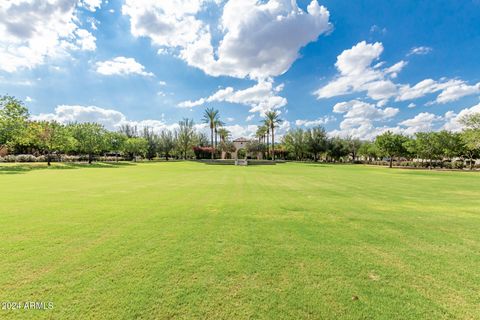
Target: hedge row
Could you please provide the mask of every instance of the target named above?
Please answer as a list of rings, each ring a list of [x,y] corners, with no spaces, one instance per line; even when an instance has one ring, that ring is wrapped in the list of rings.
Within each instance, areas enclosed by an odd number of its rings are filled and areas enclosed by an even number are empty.
[[[7,155],[3,157],[0,156],[0,162],[14,163],[15,162],[47,162],[47,157],[42,155],[40,156],[36,156],[29,154],[21,154],[19,155]],[[84,155],[80,156],[64,155],[59,156],[55,155],[51,157],[51,162],[83,162],[88,161],[88,156]],[[121,157],[104,156],[94,158],[98,161],[111,162],[125,160]]]
[[[393,164],[398,167],[421,168],[429,168],[452,169],[459,169],[470,168],[470,166],[461,161],[449,162],[441,162],[441,161],[429,163],[430,162],[407,161],[395,162],[394,160]],[[384,166],[388,166],[390,162],[384,161],[372,161],[370,162],[366,162],[367,164]],[[474,167],[476,168],[480,168],[480,164],[475,164]]]

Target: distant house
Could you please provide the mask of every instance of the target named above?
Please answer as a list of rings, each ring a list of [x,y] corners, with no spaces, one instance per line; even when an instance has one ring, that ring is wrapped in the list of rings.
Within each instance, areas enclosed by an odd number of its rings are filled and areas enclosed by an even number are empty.
[[[241,137],[232,141],[235,147],[235,152],[231,153],[232,160],[233,159],[244,159],[248,157],[252,158],[255,157],[260,160],[264,158],[263,157],[262,153],[258,153],[257,155],[251,154],[253,153],[248,153],[246,149],[247,145],[251,140],[243,137]],[[222,159],[226,159],[227,155],[227,153],[226,152],[222,152]]]

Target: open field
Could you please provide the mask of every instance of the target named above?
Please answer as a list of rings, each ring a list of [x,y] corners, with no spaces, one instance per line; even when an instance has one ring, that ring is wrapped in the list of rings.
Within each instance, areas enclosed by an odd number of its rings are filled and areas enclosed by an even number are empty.
[[[55,166],[51,169],[0,165],[0,241],[0,301],[50,301],[55,304],[53,310],[0,310],[0,318],[63,319],[160,319],[179,318],[216,319],[476,319],[480,318],[480,173],[412,171],[360,166],[287,163],[275,166],[234,167],[180,162],[81,166]]]

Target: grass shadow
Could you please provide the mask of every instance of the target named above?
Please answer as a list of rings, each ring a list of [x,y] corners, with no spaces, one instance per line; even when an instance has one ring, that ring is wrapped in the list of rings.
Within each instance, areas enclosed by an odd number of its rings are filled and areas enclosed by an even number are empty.
[[[85,163],[52,163],[51,167],[44,163],[32,163],[12,164],[0,165],[0,174],[19,174],[26,173],[31,171],[40,170],[69,170],[87,168],[85,169],[104,168],[119,168],[137,165],[133,163],[123,162],[95,162],[91,164]]]

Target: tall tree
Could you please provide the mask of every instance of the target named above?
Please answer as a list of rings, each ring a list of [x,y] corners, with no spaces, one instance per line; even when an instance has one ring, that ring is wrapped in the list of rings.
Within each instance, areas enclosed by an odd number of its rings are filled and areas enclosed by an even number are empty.
[[[257,130],[255,135],[259,142],[261,142],[265,143],[266,129],[265,125],[260,125],[262,126],[258,126]]]
[[[221,143],[222,142],[226,142],[228,139],[230,135],[230,132],[225,128],[221,128],[218,130],[218,134],[220,138]]]
[[[356,160],[358,151],[362,144],[362,143],[359,139],[348,136],[345,140],[351,157],[352,157],[352,161],[354,161]]]
[[[470,162],[470,169],[474,169],[474,163],[473,158],[480,156],[480,113],[469,114],[465,116],[459,121],[464,125],[465,129],[462,133],[461,137],[464,144],[464,150],[465,156],[469,158]]]
[[[135,126],[128,124],[124,124],[126,125],[121,125],[119,131],[120,132],[127,136],[127,138],[139,137],[137,125]]]
[[[219,117],[218,117],[215,122],[214,124],[215,138],[215,148],[217,147],[218,137],[218,133],[219,129],[220,129],[226,124],[222,121],[221,121]]]
[[[179,150],[180,154],[183,159],[187,159],[187,155],[192,149],[195,144],[196,137],[193,120],[186,118],[179,122],[179,127],[175,133],[177,145],[177,149]]]
[[[288,131],[283,138],[283,142],[288,152],[294,155],[295,160],[303,160],[304,155],[307,150],[307,145],[304,140],[306,136],[304,129],[299,128],[292,130]]]
[[[27,120],[29,115],[27,107],[23,103],[23,102],[11,96],[6,95],[0,97],[0,148],[7,146],[11,146],[15,144],[15,140],[22,135],[23,131],[27,129]]]
[[[163,130],[160,134],[159,140],[159,144],[158,149],[159,147],[159,152],[164,154],[167,161],[169,160],[170,154],[174,148],[175,146],[175,140],[173,135],[171,131],[167,130]]]
[[[458,157],[462,155],[462,141],[461,134],[459,133],[443,130],[437,133],[437,137],[441,150],[442,155],[450,160],[451,160],[455,157]]]
[[[203,123],[204,123],[208,124],[211,132],[211,148],[212,146],[211,158],[214,159],[214,132],[216,124],[219,118],[219,111],[213,108],[206,108],[204,112],[203,119]]]
[[[145,127],[142,133],[142,137],[147,141],[148,145],[146,156],[147,159],[151,160],[156,157],[158,148],[159,140],[159,138],[157,134],[151,128]]]
[[[467,129],[480,130],[480,113],[474,113],[472,114],[471,114],[464,116],[460,119],[460,123],[464,125]]]
[[[208,135],[203,132],[195,132],[195,143],[197,146],[206,147],[210,145]]]
[[[327,135],[325,129],[319,126],[320,127],[316,127],[309,129],[305,132],[306,140],[307,151],[312,154],[315,162],[318,162],[318,157],[321,152],[325,152],[327,149],[327,140],[328,142]]]
[[[380,152],[384,154],[385,156],[389,157],[389,167],[392,168],[393,166],[393,158],[402,156],[406,153],[406,149],[404,144],[408,139],[404,136],[399,134],[395,134],[390,131],[388,131],[376,137],[375,143]]]
[[[276,111],[268,111],[265,115],[266,119],[266,123],[270,130],[272,137],[272,159],[274,162],[275,158],[275,128],[277,128],[279,124],[284,120],[280,119],[280,114]]]

